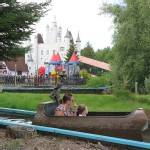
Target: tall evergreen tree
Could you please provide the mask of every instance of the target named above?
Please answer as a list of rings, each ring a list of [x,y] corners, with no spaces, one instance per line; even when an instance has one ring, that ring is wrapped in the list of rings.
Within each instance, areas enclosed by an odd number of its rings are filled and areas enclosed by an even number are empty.
[[[135,82],[138,82],[138,87],[142,90],[144,87],[144,81],[150,74],[150,20],[150,1],[148,0],[124,0],[124,3],[119,5],[105,4],[104,5],[101,9],[104,13],[108,13],[114,16],[115,32],[114,38],[115,60],[113,67],[114,75],[116,83],[116,84],[123,85],[127,88],[133,91],[134,90]]]
[[[71,42],[70,47],[68,50],[65,58],[65,62],[69,62],[70,59],[72,55],[76,48],[76,47],[73,40],[71,40],[70,44]]]
[[[0,19],[0,58],[1,62],[3,59],[4,61],[9,60],[14,60],[19,56],[24,56],[25,52],[29,50],[29,48],[27,47],[22,47],[22,41],[27,40],[29,37],[34,31],[33,26],[30,25],[35,25],[40,19],[40,18],[44,16],[44,14],[48,11],[47,7],[50,3],[49,2],[43,3],[19,3],[12,0],[2,0],[5,2],[0,4],[0,14],[1,12]]]
[[[81,56],[84,56],[90,58],[94,58],[95,54],[94,50],[92,46],[89,41],[88,41],[85,46],[81,51]]]

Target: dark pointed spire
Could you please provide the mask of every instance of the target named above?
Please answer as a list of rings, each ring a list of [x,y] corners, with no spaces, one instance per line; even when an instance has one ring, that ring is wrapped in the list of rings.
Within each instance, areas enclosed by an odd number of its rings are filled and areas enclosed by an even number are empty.
[[[77,42],[81,42],[79,35],[79,31],[78,34],[76,41]]]
[[[67,31],[65,37],[66,38],[70,38],[70,35],[67,27]]]

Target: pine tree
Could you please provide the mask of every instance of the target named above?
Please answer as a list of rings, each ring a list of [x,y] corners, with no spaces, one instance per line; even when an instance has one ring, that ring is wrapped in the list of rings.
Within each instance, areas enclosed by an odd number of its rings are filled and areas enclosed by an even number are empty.
[[[30,25],[35,25],[40,19],[40,18],[44,16],[44,14],[48,11],[47,7],[50,3],[49,2],[43,3],[20,3],[10,0],[2,0],[6,3],[0,3],[0,14],[1,12],[0,21],[0,60],[3,61],[10,60],[14,60],[18,57],[20,56],[24,56],[25,52],[29,50],[29,47],[22,47],[22,41],[24,41],[28,39],[29,37],[34,31],[33,27]]]
[[[76,48],[75,44],[74,43],[72,39],[70,46],[69,50],[68,50],[65,58],[65,62],[69,62],[70,59]]]
[[[81,50],[81,56],[83,56],[94,59],[95,53],[93,48],[89,41],[85,44],[87,45]]]

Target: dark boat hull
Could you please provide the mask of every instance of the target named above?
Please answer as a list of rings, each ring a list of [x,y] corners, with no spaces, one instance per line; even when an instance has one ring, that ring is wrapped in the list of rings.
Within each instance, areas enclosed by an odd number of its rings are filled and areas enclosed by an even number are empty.
[[[47,126],[52,127],[64,129],[72,130],[90,133],[103,135],[108,136],[116,137],[134,140],[143,141],[142,133],[146,130],[148,130],[149,120],[150,118],[148,118],[145,112],[145,110],[141,109],[137,109],[132,112],[89,112],[88,116],[84,117],[74,116],[62,117],[58,117],[54,116],[54,111],[56,106],[55,103],[49,103],[51,102],[47,103],[39,104],[38,110],[36,115],[34,116],[33,123],[35,125]]]

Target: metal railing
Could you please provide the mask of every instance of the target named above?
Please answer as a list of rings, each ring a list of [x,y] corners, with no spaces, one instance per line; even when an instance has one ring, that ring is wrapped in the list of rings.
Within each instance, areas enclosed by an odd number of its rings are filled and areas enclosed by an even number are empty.
[[[38,77],[34,76],[36,77],[19,76],[3,76],[5,77],[0,77],[0,85],[3,86],[53,86],[57,85],[60,81],[59,82],[59,78],[56,78],[49,76],[42,78],[44,77]],[[65,79],[64,85],[84,85],[85,83],[85,82],[84,78],[74,77],[69,77],[71,78],[66,78],[66,81]]]

